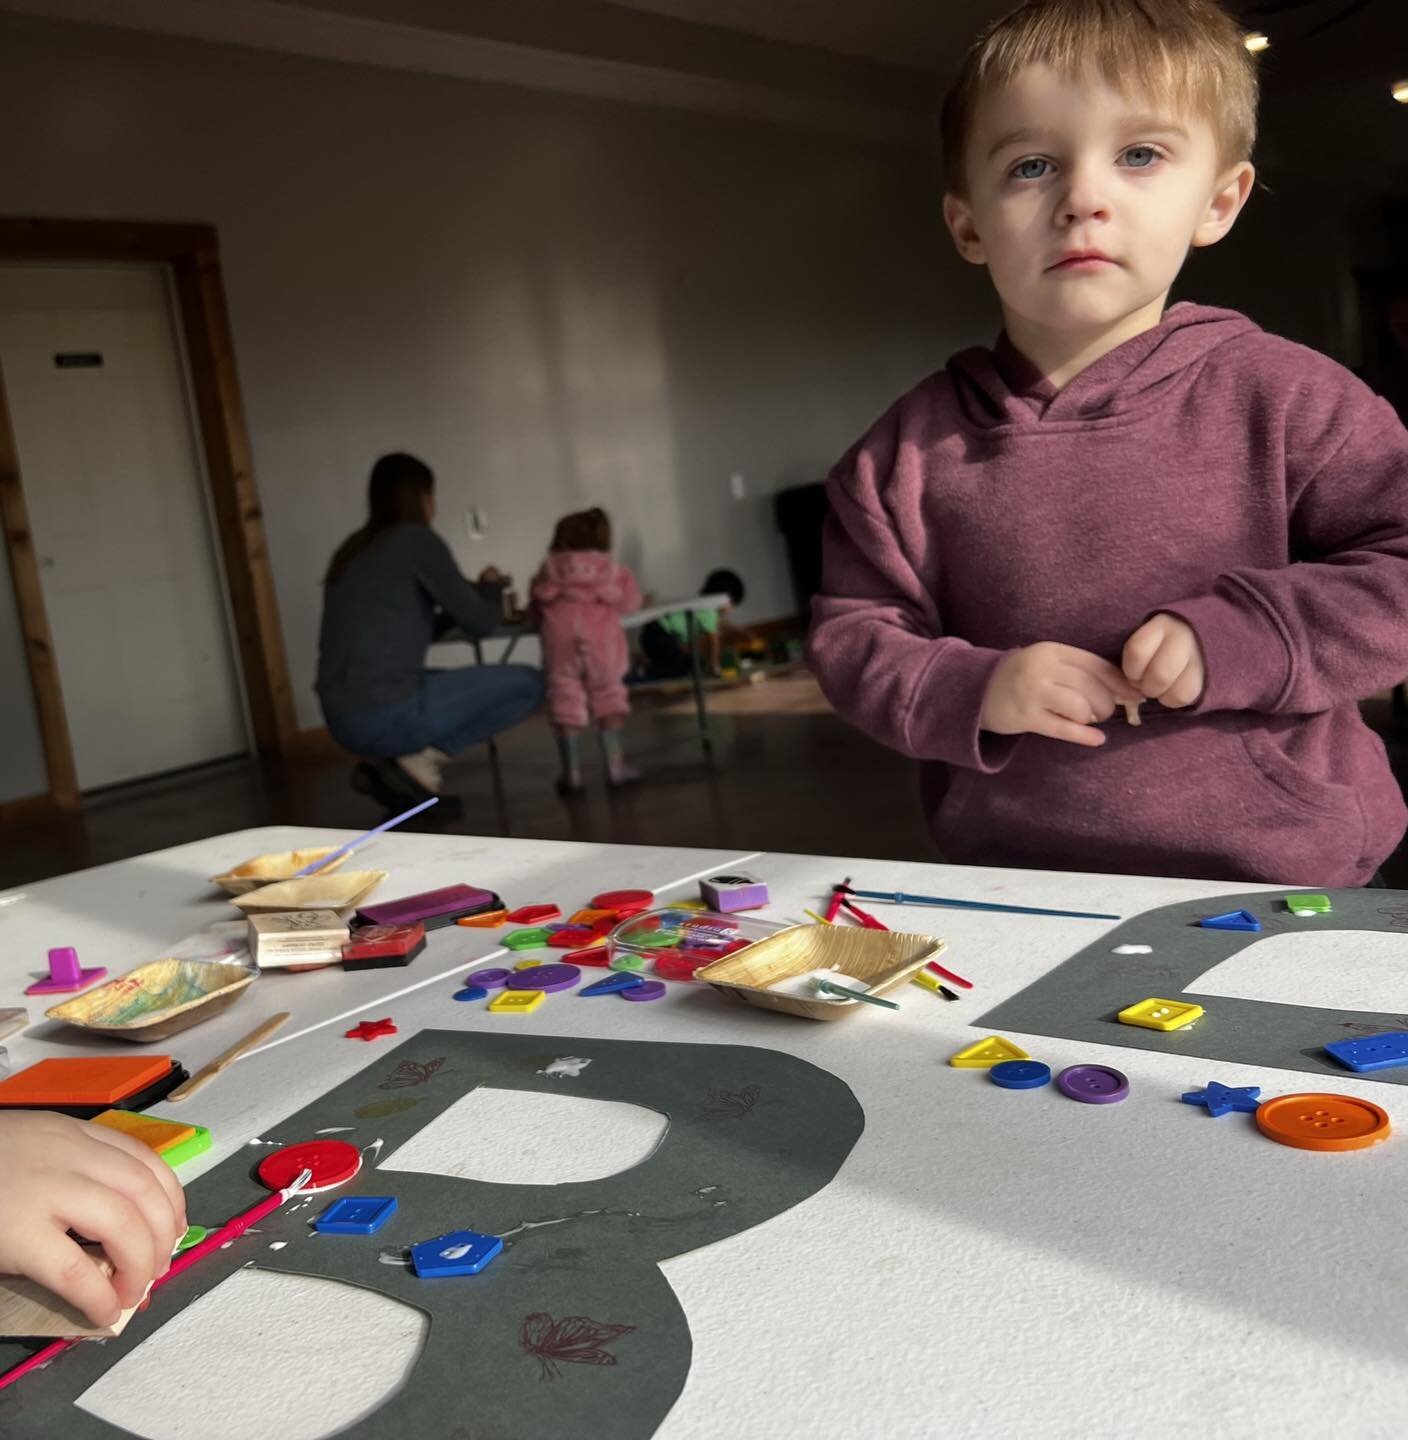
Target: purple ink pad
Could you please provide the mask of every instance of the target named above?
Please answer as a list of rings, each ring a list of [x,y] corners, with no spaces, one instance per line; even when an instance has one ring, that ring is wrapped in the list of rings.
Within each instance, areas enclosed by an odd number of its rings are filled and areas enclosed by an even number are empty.
[[[491,989],[503,987],[515,972],[504,968],[491,967],[471,972],[465,978],[465,984]]]
[[[619,998],[635,1002],[653,1001],[662,998],[666,993],[668,988],[664,983],[657,981],[645,981],[640,984],[623,990],[619,992]]]
[[[574,986],[581,979],[581,972],[578,967],[566,964],[545,964],[513,972],[507,980],[507,988],[513,990],[540,990],[546,992],[560,991]],[[481,983],[480,977],[473,977]]]
[[[1111,1067],[1096,1065],[1077,1065],[1061,1070],[1056,1079],[1057,1088],[1066,1096],[1081,1103],[1106,1104],[1121,1101],[1129,1095],[1130,1089],[1126,1075]]]

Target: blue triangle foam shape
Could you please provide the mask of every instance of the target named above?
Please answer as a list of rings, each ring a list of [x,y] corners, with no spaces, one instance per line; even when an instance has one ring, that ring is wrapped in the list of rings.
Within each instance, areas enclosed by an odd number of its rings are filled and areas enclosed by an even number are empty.
[[[1260,932],[1262,928],[1260,921],[1248,911],[1242,909],[1204,918],[1199,923],[1201,927],[1222,930],[1254,932]]]

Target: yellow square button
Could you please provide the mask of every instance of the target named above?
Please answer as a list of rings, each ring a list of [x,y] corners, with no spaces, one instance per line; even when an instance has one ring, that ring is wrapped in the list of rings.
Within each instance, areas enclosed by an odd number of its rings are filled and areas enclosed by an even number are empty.
[[[507,990],[502,992],[491,1001],[487,1008],[494,1012],[526,1013],[534,1010],[546,1000],[546,992],[539,990]]]
[[[1205,1012],[1200,1005],[1157,998],[1149,998],[1119,1012],[1117,1017],[1120,1023],[1167,1032],[1186,1026],[1202,1016]]]

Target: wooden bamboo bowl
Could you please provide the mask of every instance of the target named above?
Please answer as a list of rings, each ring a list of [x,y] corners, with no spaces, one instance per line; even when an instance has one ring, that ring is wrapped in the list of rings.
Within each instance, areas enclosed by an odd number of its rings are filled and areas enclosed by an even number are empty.
[[[349,910],[360,906],[389,875],[385,870],[350,870],[334,875],[315,875],[272,883],[231,899],[230,903],[247,915],[305,910]]]
[[[169,958],[150,962],[46,1010],[46,1017],[90,1032],[142,1043],[159,1041],[223,1012],[237,1001],[257,975],[257,970],[234,963]]]
[[[332,853],[335,847],[322,847],[270,853],[255,857],[222,874],[210,878],[210,882],[231,896],[240,895],[269,884],[293,878],[299,870]],[[339,868],[348,858],[344,855],[315,873],[327,874]]]
[[[818,1020],[835,1020],[868,1007],[863,1002],[809,999],[768,989],[770,985],[817,969],[833,969],[860,982],[872,994],[882,995],[910,981],[925,964],[945,952],[947,941],[931,936],[827,925],[794,925],[696,971],[695,978],[744,1003]]]

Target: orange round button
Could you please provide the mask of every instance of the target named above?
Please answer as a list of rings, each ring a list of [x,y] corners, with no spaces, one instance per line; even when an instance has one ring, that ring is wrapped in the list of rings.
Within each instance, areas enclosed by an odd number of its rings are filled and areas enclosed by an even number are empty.
[[[1259,1106],[1255,1113],[1256,1123],[1263,1134],[1279,1143],[1295,1148],[1319,1151],[1344,1151],[1368,1148],[1386,1139],[1392,1130],[1388,1113],[1377,1105],[1359,1098],[1319,1093],[1303,1093],[1272,1098]]]

